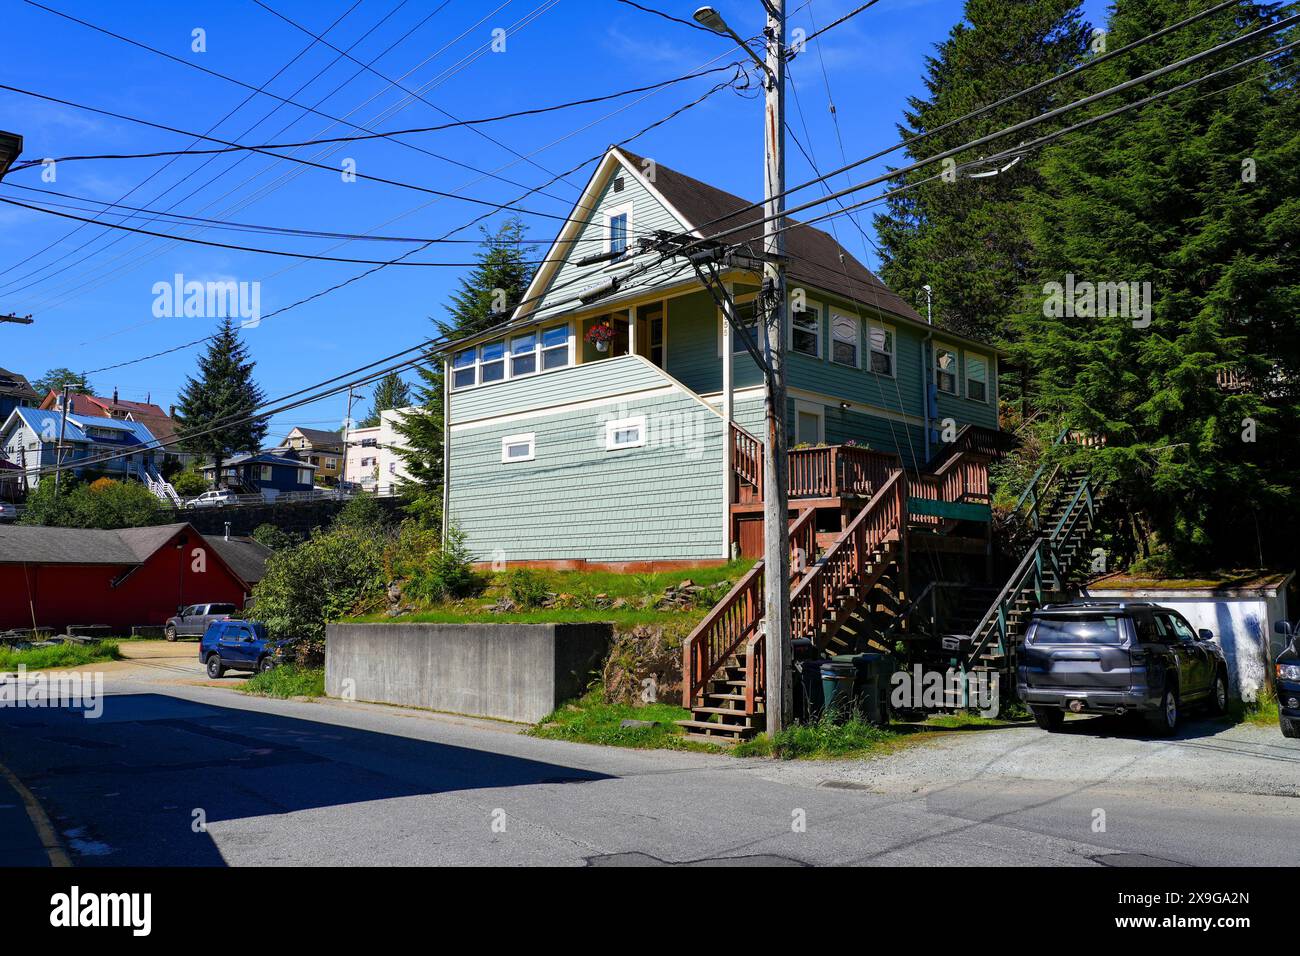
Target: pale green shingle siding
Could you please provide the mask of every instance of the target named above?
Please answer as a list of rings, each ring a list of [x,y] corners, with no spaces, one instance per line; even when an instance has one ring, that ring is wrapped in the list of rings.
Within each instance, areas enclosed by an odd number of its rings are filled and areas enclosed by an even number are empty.
[[[720,558],[723,554],[722,477],[722,421],[715,413],[680,389],[667,394],[629,395],[605,378],[609,371],[624,371],[629,386],[639,383],[646,366],[637,359],[619,359],[578,367],[568,384],[586,391],[584,377],[598,375],[613,390],[609,403],[459,427],[450,432],[451,477],[448,509],[451,520],[466,533],[468,545],[480,559],[514,561],[576,559],[607,562]],[[646,416],[646,446],[608,451],[605,446],[606,421]],[[530,433],[534,434],[534,461],[502,463],[502,438]],[[519,405],[505,396],[523,381],[493,387],[508,405]],[[665,386],[669,380],[648,369]]]
[[[664,386],[669,384],[657,370],[634,356],[621,356],[473,388],[451,391],[450,423],[455,424],[500,415],[511,414]]]

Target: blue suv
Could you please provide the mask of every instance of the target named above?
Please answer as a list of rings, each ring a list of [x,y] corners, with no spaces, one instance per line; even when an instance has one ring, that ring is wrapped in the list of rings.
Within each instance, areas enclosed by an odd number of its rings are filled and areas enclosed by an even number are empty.
[[[265,625],[259,622],[240,620],[225,620],[211,623],[202,635],[199,646],[199,659],[205,666],[208,678],[220,679],[226,670],[236,670],[258,672],[270,670],[278,664],[287,641],[274,642],[270,640]]]

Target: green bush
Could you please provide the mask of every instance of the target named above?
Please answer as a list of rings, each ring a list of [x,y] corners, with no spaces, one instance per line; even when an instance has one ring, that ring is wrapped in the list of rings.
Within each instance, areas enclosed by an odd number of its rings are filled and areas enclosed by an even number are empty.
[[[341,526],[380,528],[387,524],[387,514],[373,496],[362,494],[350,499],[339,512],[333,523],[334,527]]]
[[[280,698],[303,697],[324,697],[324,668],[306,668],[293,665],[283,665],[254,675],[239,689],[243,692],[260,696]]]
[[[403,593],[411,599],[425,603],[434,603],[468,597],[480,592],[484,586],[483,578],[472,569],[472,555],[466,546],[464,533],[454,526],[450,527],[444,540],[439,543],[436,533],[421,527],[415,521],[406,521],[400,527],[392,566],[392,577],[404,579]]]
[[[208,488],[208,481],[200,474],[193,471],[184,471],[174,477],[171,482],[178,495],[184,498],[192,498],[203,494]]]
[[[526,568],[520,568],[508,572],[504,577],[503,583],[506,594],[513,603],[520,608],[531,609],[542,606],[552,594],[545,578],[537,572]]]
[[[283,550],[301,543],[302,539],[300,535],[285,531],[273,524],[267,522],[256,527],[251,536],[254,540],[273,551]]]
[[[157,498],[143,485],[137,482],[101,478],[89,484],[64,476],[57,496],[52,476],[42,480],[36,490],[28,496],[22,522],[29,525],[107,529],[147,526],[162,523],[170,517]]]
[[[300,637],[299,660],[313,660],[323,652],[326,624],[377,602],[383,594],[386,582],[385,565],[386,537],[381,530],[344,525],[317,532],[304,542],[276,552],[268,559],[264,578],[253,588],[255,618],[263,621],[275,638]]]

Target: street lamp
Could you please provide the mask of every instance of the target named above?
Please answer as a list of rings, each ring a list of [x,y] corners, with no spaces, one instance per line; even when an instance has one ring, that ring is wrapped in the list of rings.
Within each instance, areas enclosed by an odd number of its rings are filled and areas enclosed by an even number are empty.
[[[772,73],[765,61],[757,56],[753,51],[742,39],[726,22],[718,12],[711,6],[702,6],[694,12],[693,19],[706,29],[721,35],[730,37],[757,65],[763,69],[769,80],[774,80]]]

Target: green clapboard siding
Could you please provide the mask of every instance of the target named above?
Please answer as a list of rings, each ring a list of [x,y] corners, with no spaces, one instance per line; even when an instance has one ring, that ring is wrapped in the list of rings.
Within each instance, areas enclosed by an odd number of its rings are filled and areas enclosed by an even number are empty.
[[[469,546],[480,559],[514,561],[572,559],[619,561],[717,558],[723,555],[722,478],[722,422],[718,415],[682,390],[640,397],[614,387],[608,403],[465,426],[450,431],[449,517],[466,533]],[[648,441],[644,447],[606,451],[605,422],[645,415]],[[526,462],[501,463],[502,438],[525,433],[535,434],[535,460]],[[572,387],[585,390],[584,376],[607,371],[598,367],[612,361],[573,369]],[[641,361],[617,362],[628,371],[628,384],[640,381]]]
[[[450,424],[457,424],[501,415],[518,413],[596,399],[611,395],[631,393],[665,386],[669,383],[658,370],[634,356],[618,356],[580,365],[451,393]]]

